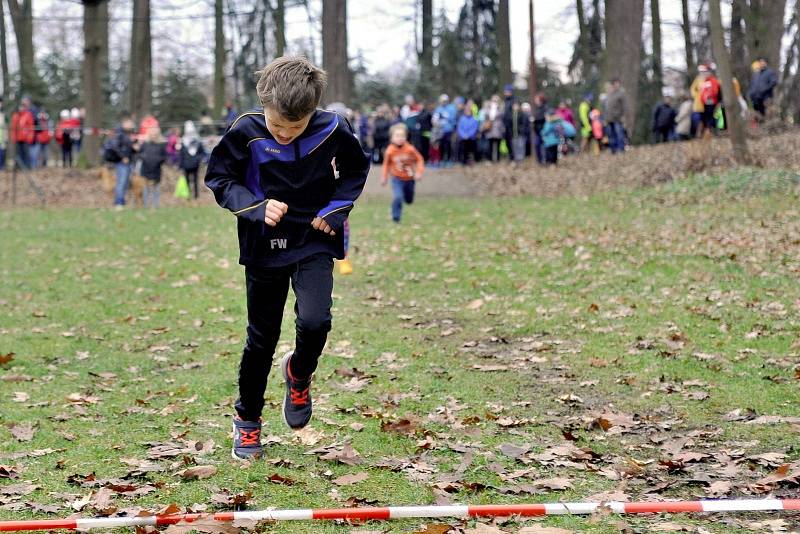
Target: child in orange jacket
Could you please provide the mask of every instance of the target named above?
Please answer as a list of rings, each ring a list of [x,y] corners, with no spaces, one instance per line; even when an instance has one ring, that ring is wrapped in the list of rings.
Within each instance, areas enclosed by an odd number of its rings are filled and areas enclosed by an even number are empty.
[[[381,184],[385,186],[391,177],[393,196],[391,211],[392,219],[395,223],[399,223],[401,218],[403,202],[409,204],[413,203],[415,185],[415,181],[421,179],[425,168],[424,159],[414,146],[407,142],[408,129],[404,123],[397,123],[390,130],[390,143],[385,152]]]

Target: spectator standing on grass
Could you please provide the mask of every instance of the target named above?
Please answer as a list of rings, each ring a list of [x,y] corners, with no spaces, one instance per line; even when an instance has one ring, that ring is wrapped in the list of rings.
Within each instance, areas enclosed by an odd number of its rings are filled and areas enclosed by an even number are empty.
[[[526,113],[522,111],[521,106],[516,100],[512,102],[510,130],[512,131],[506,133],[507,139],[510,132],[511,143],[511,152],[513,156],[513,161],[520,162],[526,157],[526,143],[530,136],[530,118]]]
[[[717,125],[717,119],[715,113],[721,100],[721,86],[719,81],[708,66],[706,66],[706,72],[699,89],[699,94],[703,107],[700,124],[698,128],[697,135],[710,135],[715,129]]]
[[[675,134],[679,140],[687,140],[691,138],[691,129],[692,123],[691,119],[693,106],[693,100],[690,94],[684,94],[682,100],[675,118]]]
[[[50,116],[43,108],[40,108],[37,119],[36,134],[36,140],[38,157],[37,166],[46,168],[48,164],[48,154],[49,148],[52,138]]]
[[[458,116],[455,104],[451,103],[448,94],[442,94],[439,98],[439,104],[434,111],[433,120],[434,124],[439,128],[441,135],[439,142],[439,146],[440,158],[443,166],[447,166],[453,162],[453,135],[456,127]]]
[[[558,155],[559,147],[565,139],[575,135],[575,128],[568,122],[561,118],[555,109],[549,109],[546,114],[546,122],[541,131],[542,139],[542,144],[544,148],[546,165],[556,165],[558,160]]]
[[[609,144],[612,154],[615,154],[624,151],[625,147],[625,137],[624,118],[627,111],[627,96],[619,78],[614,78],[611,83],[607,96],[605,118],[607,122],[608,130]]]
[[[774,70],[770,68],[765,57],[760,57],[753,65],[753,74],[748,93],[754,109],[757,113],[756,118],[763,119],[766,115],[766,107],[769,100],[773,97],[774,89],[777,85],[778,81],[778,77]]]
[[[376,163],[383,163],[384,152],[389,142],[389,133],[391,122],[389,115],[389,106],[385,104],[378,108],[373,123],[373,154],[372,161]]]
[[[421,179],[425,168],[423,157],[412,144],[407,141],[407,127],[401,123],[392,126],[390,133],[390,143],[387,148],[383,164],[381,184],[385,186],[390,180],[393,193],[393,200],[391,206],[391,215],[393,222],[400,223],[403,204],[412,204],[414,199],[415,181]]]
[[[504,86],[503,115],[504,138],[508,151],[509,158],[513,161],[518,161],[524,158],[524,152],[521,158],[514,152],[514,140],[513,132],[515,129],[513,114],[514,114],[514,104],[516,101],[514,94],[513,85],[509,84]],[[519,106],[516,111],[519,112]]]
[[[179,167],[183,172],[188,182],[193,188],[193,199],[199,199],[198,175],[200,166],[205,156],[205,151],[193,121],[186,121],[184,125],[184,134],[181,141],[180,158]]]
[[[592,129],[590,115],[592,108],[592,103],[593,97],[592,92],[585,94],[578,108],[578,118],[579,122],[581,139],[580,150],[582,152],[588,148],[590,140],[592,137]]]
[[[574,114],[567,101],[561,100],[556,110],[556,114],[565,121],[571,124],[575,128],[577,128],[577,124],[575,120]]]
[[[675,123],[677,114],[675,110],[672,106],[672,98],[666,95],[663,100],[656,107],[654,111],[652,127],[655,139],[655,143],[664,143],[672,140]]]
[[[525,152],[524,157],[531,157],[534,142],[533,137],[533,110],[531,104],[528,102],[523,102],[520,107],[521,112],[525,115],[528,122],[524,130],[526,138],[525,141]]]
[[[73,167],[73,144],[70,114],[69,110],[65,109],[59,113],[59,121],[55,130],[55,139],[61,150],[61,156],[62,168]]]
[[[121,207],[125,205],[125,196],[128,188],[132,167],[132,159],[135,151],[133,138],[135,127],[133,120],[128,113],[123,113],[123,119],[108,144],[106,150],[107,155],[105,159],[114,163],[116,179],[114,201],[115,206]]]
[[[171,127],[168,134],[166,144],[167,160],[170,165],[177,167],[179,163],[180,153],[180,129],[177,127]]]
[[[0,95],[0,171],[5,169],[6,156],[8,143],[8,133],[4,105],[4,98]]]
[[[500,151],[500,144],[504,137],[505,131],[503,122],[504,112],[501,106],[499,95],[493,95],[484,109],[484,122],[482,126],[482,130],[488,142],[487,151],[487,157],[493,162],[499,161],[501,156]]]
[[[433,102],[426,102],[421,109],[417,117],[417,124],[416,124],[418,135],[417,137],[419,145],[414,145],[427,163],[430,153],[430,149],[433,125],[432,122],[435,105]]]
[[[11,125],[11,135],[14,141],[17,158],[23,168],[28,169],[32,169],[32,151],[31,147],[35,145],[35,120],[31,108],[31,99],[25,96],[21,101],[18,110],[12,114]]]
[[[458,121],[456,129],[458,141],[458,149],[461,163],[465,165],[474,162],[476,155],[476,140],[479,132],[479,123],[473,114],[473,107],[471,101],[465,104],[461,115]],[[471,153],[472,159],[469,158]]]
[[[546,121],[547,99],[543,93],[537,93],[534,98],[533,107],[533,150],[537,160],[540,164],[544,164],[544,149],[541,137],[541,131]]]
[[[698,72],[690,87],[690,93],[692,97],[693,104],[691,120],[691,136],[695,137],[702,131],[702,127],[704,108],[701,92],[702,86],[705,80],[709,75],[709,69],[707,65],[703,64],[698,66]]]
[[[143,192],[143,207],[158,208],[160,197],[160,186],[162,170],[162,166],[167,159],[166,144],[162,138],[160,127],[152,126],[146,135],[145,140],[140,147],[138,155],[138,159],[140,163],[140,169],[139,173],[147,180]]]

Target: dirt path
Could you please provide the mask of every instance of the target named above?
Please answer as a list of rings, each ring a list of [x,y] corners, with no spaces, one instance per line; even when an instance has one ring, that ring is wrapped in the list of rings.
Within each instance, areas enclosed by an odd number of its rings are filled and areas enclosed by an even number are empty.
[[[478,195],[478,189],[474,179],[466,173],[459,167],[444,169],[427,169],[423,179],[416,184],[416,196],[421,197],[431,196],[460,197],[469,197]],[[382,187],[380,183],[381,169],[380,165],[373,164],[368,179],[363,195],[366,198],[384,198],[391,197],[391,190],[389,186]]]

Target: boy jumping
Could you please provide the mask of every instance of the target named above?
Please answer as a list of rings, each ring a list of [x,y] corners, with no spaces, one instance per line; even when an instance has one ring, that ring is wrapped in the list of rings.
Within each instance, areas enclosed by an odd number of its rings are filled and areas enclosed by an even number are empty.
[[[280,57],[258,72],[257,92],[263,108],[245,113],[236,118],[211,154],[205,180],[220,206],[229,210],[237,217],[241,264],[245,266],[248,317],[247,336],[238,376],[239,397],[235,404],[233,457],[243,460],[261,457],[261,418],[268,375],[281,329],[281,323],[290,282],[296,296],[296,349],[283,356],[281,366],[286,389],[283,405],[284,421],[293,429],[304,428],[312,416],[311,379],[331,327],[333,260],[344,258],[343,224],[365,184],[370,163],[347,120],[336,113],[318,110],[327,75],[303,57]],[[331,163],[335,157],[340,176],[336,179]]]

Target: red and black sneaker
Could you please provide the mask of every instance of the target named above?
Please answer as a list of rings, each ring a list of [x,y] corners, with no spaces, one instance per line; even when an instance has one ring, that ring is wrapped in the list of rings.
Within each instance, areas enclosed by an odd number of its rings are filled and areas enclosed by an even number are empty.
[[[295,379],[291,374],[289,362],[290,362],[293,352],[289,352],[283,356],[281,364],[284,378],[286,385],[286,392],[283,403],[283,413],[284,419],[289,427],[296,430],[301,429],[307,425],[311,418],[312,414],[312,402],[310,391],[311,377],[304,380]]]
[[[260,458],[263,454],[263,448],[261,442],[261,435],[262,423],[260,418],[258,421],[245,421],[237,416],[233,417],[233,430],[234,434],[232,451],[231,454],[234,459],[243,460],[250,460]]]

